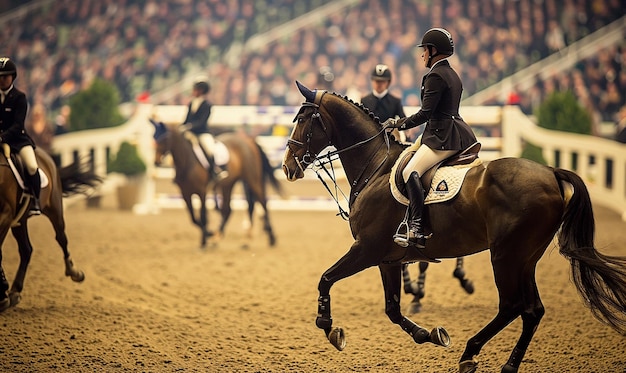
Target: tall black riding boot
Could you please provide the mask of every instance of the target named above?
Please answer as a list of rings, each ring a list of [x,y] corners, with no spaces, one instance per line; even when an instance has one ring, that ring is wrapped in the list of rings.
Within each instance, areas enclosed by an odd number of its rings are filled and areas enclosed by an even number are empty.
[[[399,234],[394,235],[394,241],[401,246],[405,247],[410,245],[419,248],[425,248],[425,242],[426,238],[423,233],[422,216],[424,205],[424,192],[418,172],[415,171],[410,174],[409,178],[406,182],[407,193],[410,201],[409,206],[409,213],[408,228],[406,234],[407,235]]]
[[[40,202],[39,202],[41,187],[41,179],[38,170],[34,175],[29,175],[30,180],[30,184],[33,197],[30,208],[29,215],[40,215],[41,213]]]

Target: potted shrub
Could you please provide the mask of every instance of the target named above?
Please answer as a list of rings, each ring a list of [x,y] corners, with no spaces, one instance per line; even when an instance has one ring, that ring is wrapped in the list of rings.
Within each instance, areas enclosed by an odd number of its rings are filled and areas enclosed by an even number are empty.
[[[108,172],[124,175],[125,182],[121,183],[117,188],[118,205],[121,210],[131,210],[136,203],[138,199],[142,179],[145,174],[147,168],[145,163],[139,154],[136,146],[124,140],[120,145],[119,149],[114,158],[111,159],[108,166]]]

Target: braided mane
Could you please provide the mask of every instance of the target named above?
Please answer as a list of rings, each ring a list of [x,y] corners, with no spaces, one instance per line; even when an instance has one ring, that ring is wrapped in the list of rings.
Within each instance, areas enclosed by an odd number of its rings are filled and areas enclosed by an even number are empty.
[[[356,106],[366,113],[375,123],[381,126],[381,122],[379,117],[374,114],[371,110],[361,103],[354,101],[346,95],[342,95],[338,93],[334,92],[327,92],[348,102]],[[403,145],[405,145],[389,133],[387,133],[387,136],[392,139],[397,143]]]

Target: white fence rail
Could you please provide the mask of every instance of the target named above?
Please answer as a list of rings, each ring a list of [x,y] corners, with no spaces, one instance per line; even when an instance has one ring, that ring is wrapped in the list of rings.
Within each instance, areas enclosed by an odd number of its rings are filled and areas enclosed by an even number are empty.
[[[528,141],[543,148],[544,156],[550,165],[569,169],[578,173],[585,181],[595,201],[616,210],[626,222],[626,146],[612,141],[594,137],[545,130],[538,127],[516,107],[479,106],[462,108],[461,115],[475,130],[482,145],[481,157],[488,160],[506,156],[520,156],[524,141]],[[153,165],[154,150],[152,137],[153,129],[148,120],[152,116],[166,123],[181,123],[186,113],[186,106],[175,106],[142,104],[137,106],[130,120],[120,127],[76,132],[57,137],[54,142],[55,152],[59,154],[62,166],[68,164],[78,157],[91,158],[95,171],[105,177],[108,156],[117,151],[121,142],[126,140],[136,144],[148,167],[147,176],[144,181],[139,203],[134,209],[138,214],[158,211],[155,195],[155,179],[158,174]],[[243,128],[256,137],[275,167],[280,164],[285,145],[298,107],[271,106],[267,107],[247,106],[214,106],[210,121],[212,128]],[[105,184],[103,193],[116,184],[116,178],[107,178],[111,181]],[[404,112],[411,113],[418,111],[417,107],[406,107]]]
[[[567,169],[574,171],[584,180],[594,201],[612,209],[619,213],[626,222],[626,145],[610,140],[596,137],[548,130],[538,127],[516,107],[508,106],[502,109],[502,156],[520,156],[523,142],[527,141],[542,148],[544,157],[549,165]]]

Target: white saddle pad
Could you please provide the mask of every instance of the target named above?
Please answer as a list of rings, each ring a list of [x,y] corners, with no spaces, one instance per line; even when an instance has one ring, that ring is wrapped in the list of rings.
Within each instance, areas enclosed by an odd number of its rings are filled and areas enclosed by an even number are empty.
[[[473,167],[482,163],[481,159],[478,158],[469,164],[441,167],[435,173],[427,194],[424,201],[425,204],[430,204],[442,202],[450,200],[456,196],[460,190],[467,172]],[[395,181],[395,176],[398,165],[397,163],[392,169],[390,177],[390,187],[392,195],[397,201],[406,206],[409,206],[409,199],[400,192]],[[397,160],[403,159],[405,152],[415,151],[415,145],[406,149]]]
[[[223,166],[228,163],[230,158],[229,151],[225,144],[216,140],[211,134],[203,134],[199,137],[202,147],[208,152],[206,153],[212,154],[215,162],[219,166]],[[195,151],[196,155],[203,165],[208,168],[208,162],[199,148],[198,151]]]

